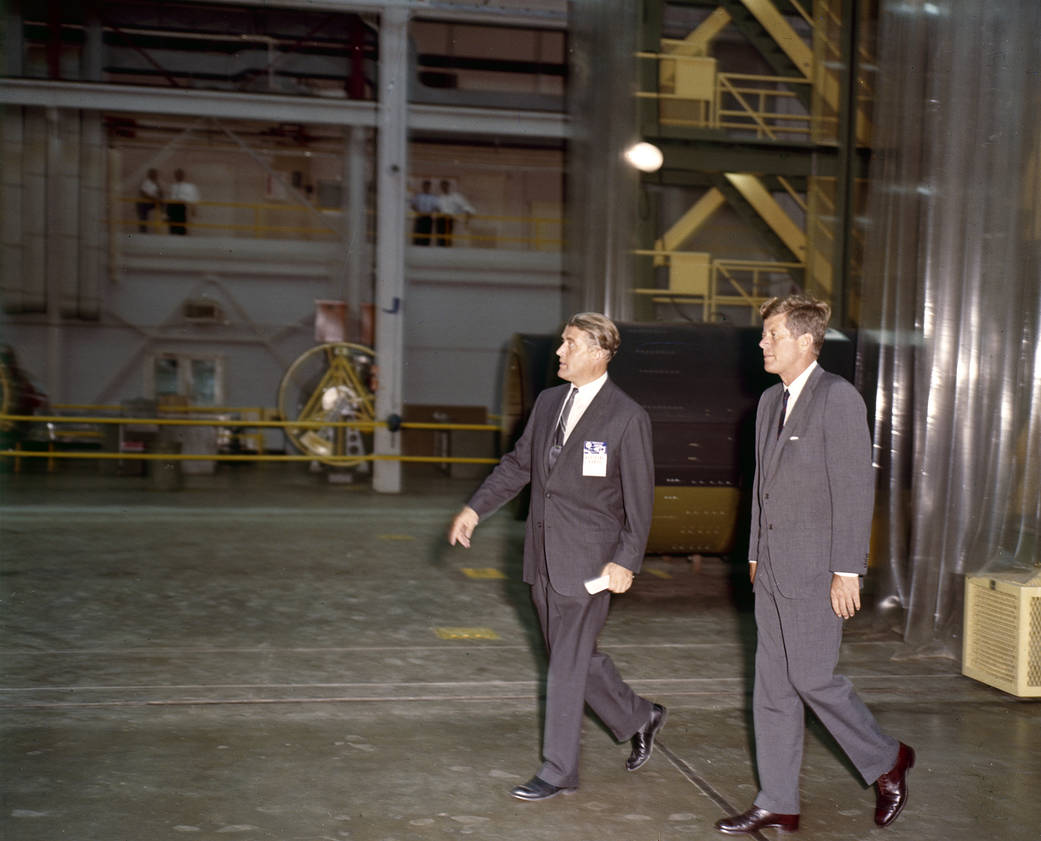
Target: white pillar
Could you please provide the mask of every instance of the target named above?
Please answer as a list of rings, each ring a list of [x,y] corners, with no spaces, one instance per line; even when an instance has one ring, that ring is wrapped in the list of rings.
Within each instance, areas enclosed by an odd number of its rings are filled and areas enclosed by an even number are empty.
[[[350,341],[358,341],[361,336],[362,311],[363,305],[370,302],[370,288],[371,262],[367,226],[367,201],[368,191],[366,181],[369,165],[366,149],[366,133],[368,129],[358,126],[348,126],[345,130],[346,136],[344,162],[344,174],[343,207],[347,228],[345,271],[346,275],[343,292],[349,307],[348,337]]]
[[[403,393],[403,333],[406,203],[405,187],[407,172],[407,36],[408,12],[406,8],[391,5],[383,11],[380,28],[378,81],[379,95],[377,170],[377,235],[375,317],[375,347],[379,372],[376,406],[377,421],[402,413]],[[397,461],[375,461],[372,485],[377,492],[396,493],[401,491],[401,463]],[[376,455],[399,455],[401,451],[401,433],[378,428],[374,437]]]

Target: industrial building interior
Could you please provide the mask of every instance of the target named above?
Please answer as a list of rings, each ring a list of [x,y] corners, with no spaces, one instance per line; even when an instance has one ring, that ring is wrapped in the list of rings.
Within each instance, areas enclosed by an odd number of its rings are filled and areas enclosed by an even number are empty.
[[[846,625],[840,667],[885,728],[917,749],[907,810],[891,828],[873,826],[874,794],[811,715],[801,781],[805,838],[1034,841],[1041,815],[1041,86],[1037,85],[1041,6],[1034,0],[237,0],[11,1],[3,9],[3,151],[0,178],[0,565],[3,637],[0,837],[28,841],[62,838],[439,839],[662,841],[716,837],[715,820],[745,808],[757,790],[750,714],[755,627],[747,568],[751,419],[763,388],[759,304],[797,290],[827,300],[834,313],[821,364],[854,382],[867,404],[878,480],[864,610]],[[600,643],[635,689],[670,711],[650,764],[630,775],[620,746],[591,714],[584,721],[581,790],[538,805],[508,796],[538,763],[546,657],[521,570],[524,500],[483,522],[469,551],[446,543],[449,521],[515,439],[539,391],[557,382],[550,360],[564,319],[575,311],[602,311],[619,323],[623,345],[609,373],[652,416],[656,501],[647,558],[632,590],[615,598]]]

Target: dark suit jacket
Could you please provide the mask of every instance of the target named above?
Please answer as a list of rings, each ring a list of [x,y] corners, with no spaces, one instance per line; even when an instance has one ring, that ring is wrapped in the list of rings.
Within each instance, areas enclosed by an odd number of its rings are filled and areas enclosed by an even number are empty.
[[[523,433],[514,450],[503,458],[468,503],[483,520],[522,490],[530,481],[532,493],[525,540],[523,578],[530,584],[544,555],[552,588],[565,596],[585,596],[584,581],[599,575],[605,563],[614,561],[636,573],[640,570],[651,523],[654,489],[654,473],[650,421],[646,411],[608,379],[573,429],[552,471],[548,469],[547,455],[560,409],[571,385],[548,388],[539,395]],[[604,443],[607,451],[606,477],[583,476],[583,443],[591,441]]]
[[[753,491],[750,549],[750,561],[767,560],[780,593],[786,597],[810,597],[828,591],[832,572],[866,573],[870,540],[875,476],[871,461],[871,446],[863,399],[849,382],[818,367],[809,378],[778,439],[776,431],[784,389],[780,383],[766,390],[760,398],[756,421],[756,470]]]

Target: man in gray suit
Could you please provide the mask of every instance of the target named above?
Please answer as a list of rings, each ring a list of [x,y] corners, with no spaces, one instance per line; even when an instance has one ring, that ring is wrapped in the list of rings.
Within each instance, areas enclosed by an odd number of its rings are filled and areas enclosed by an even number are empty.
[[[796,831],[799,820],[799,778],[804,738],[805,706],[809,706],[839,744],[867,783],[877,783],[875,822],[884,827],[896,819],[907,800],[906,774],[915,761],[914,750],[884,733],[847,678],[835,674],[844,622],[860,608],[860,578],[867,570],[875,482],[864,401],[850,383],[816,364],[831,313],[827,304],[805,296],[769,300],[759,309],[765,322],[761,341],[765,371],[779,375],[781,382],[762,393],[756,416],[756,468],[753,492],[749,559],[755,598],[757,641],[753,709],[760,791],[749,811],[716,822],[718,830],[728,834],[753,833],[767,826]]]
[[[512,451],[503,458],[451,524],[448,542],[469,548],[475,526],[530,484],[532,489],[523,560],[523,580],[528,583],[549,655],[542,768],[526,783],[513,788],[511,795],[531,802],[574,791],[578,787],[580,734],[586,702],[619,741],[633,741],[626,768],[633,772],[650,758],[654,739],[665,721],[665,708],[638,696],[621,678],[610,658],[596,649],[596,639],[606,621],[611,593],[627,592],[641,566],[651,522],[654,476],[650,423],[647,413],[607,377],[607,365],[621,343],[616,325],[599,313],[580,313],[568,320],[557,352],[559,377],[571,383],[544,390],[537,398],[523,434]],[[586,584],[602,577],[604,590]]]

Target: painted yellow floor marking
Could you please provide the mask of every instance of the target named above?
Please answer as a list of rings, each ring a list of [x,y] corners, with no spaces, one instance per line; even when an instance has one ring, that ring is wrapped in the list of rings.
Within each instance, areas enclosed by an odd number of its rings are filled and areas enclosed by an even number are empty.
[[[500,639],[499,635],[491,628],[477,627],[435,627],[435,632],[439,638],[449,640],[496,640]]]
[[[650,574],[659,578],[664,579],[670,579],[672,578],[671,574],[661,570],[649,568],[650,569],[645,570]]]
[[[504,579],[506,576],[502,571],[495,568],[461,568],[463,574],[472,579]]]

